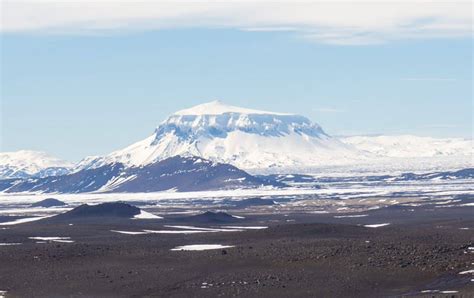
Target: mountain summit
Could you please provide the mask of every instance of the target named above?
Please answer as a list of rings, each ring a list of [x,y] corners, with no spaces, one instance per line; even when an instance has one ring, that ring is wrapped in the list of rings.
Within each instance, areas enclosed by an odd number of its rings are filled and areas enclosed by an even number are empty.
[[[237,167],[249,170],[276,168],[292,168],[345,163],[349,160],[360,158],[361,153],[350,145],[345,144],[325,133],[319,125],[300,115],[268,112],[249,109],[227,105],[219,101],[213,101],[174,113],[159,125],[151,136],[126,148],[114,152],[104,157],[88,158],[79,164],[81,168],[96,167],[116,162],[122,163],[128,166],[143,166],[167,158],[178,155],[187,156],[199,156],[213,161],[232,164]]]

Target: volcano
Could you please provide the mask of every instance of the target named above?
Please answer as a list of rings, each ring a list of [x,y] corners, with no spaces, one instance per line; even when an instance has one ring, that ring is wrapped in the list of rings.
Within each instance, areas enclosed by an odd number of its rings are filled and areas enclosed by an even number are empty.
[[[198,156],[215,162],[228,163],[244,170],[278,168],[293,168],[313,166],[342,164],[363,157],[364,153],[352,146],[344,143],[326,133],[322,127],[303,116],[291,114],[260,111],[227,105],[219,101],[214,101],[176,112],[159,125],[151,136],[128,147],[114,152],[106,156],[86,158],[78,165],[83,168],[97,167],[106,164],[117,162],[130,166],[142,166],[177,155],[186,156]]]

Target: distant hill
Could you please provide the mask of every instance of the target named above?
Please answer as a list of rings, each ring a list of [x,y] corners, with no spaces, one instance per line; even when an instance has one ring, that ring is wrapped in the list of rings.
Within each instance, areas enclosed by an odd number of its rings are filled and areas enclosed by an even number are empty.
[[[419,180],[442,180],[465,179],[474,179],[474,168],[468,168],[456,171],[452,171],[438,172],[418,174],[412,173],[404,173],[394,179],[398,181]]]
[[[115,202],[113,203],[104,203],[96,205],[86,205],[88,204],[81,205],[67,212],[57,215],[52,219],[74,219],[78,218],[99,217],[115,217],[132,218],[137,215],[141,213],[141,210],[137,207],[125,203]]]
[[[52,198],[48,198],[31,204],[31,207],[43,207],[47,208],[52,207],[63,206],[67,205],[67,204],[59,200]]]
[[[269,206],[276,205],[276,204],[273,200],[269,199],[264,199],[256,197],[255,198],[251,198],[240,200],[230,202],[230,204],[234,205],[236,207],[241,208],[245,208],[255,206]]]
[[[201,214],[190,216],[179,218],[178,220],[183,222],[202,223],[228,223],[241,222],[242,218],[237,217],[224,212],[214,212],[208,211],[206,212]]]
[[[276,181],[272,182],[265,179],[253,176],[231,165],[213,162],[197,157],[188,157],[176,156],[140,167],[126,167],[120,163],[114,163],[95,168],[82,170],[66,175],[41,178],[30,178],[22,180],[16,180],[0,181],[0,191],[11,193],[16,192],[72,193],[99,192],[149,192],[169,190],[184,191],[194,191],[228,189],[249,188],[264,186],[283,187],[287,185]]]

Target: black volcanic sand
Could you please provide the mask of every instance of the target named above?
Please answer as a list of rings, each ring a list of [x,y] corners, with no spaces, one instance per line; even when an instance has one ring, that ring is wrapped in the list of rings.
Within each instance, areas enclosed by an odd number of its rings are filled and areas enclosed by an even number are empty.
[[[333,215],[292,215],[285,217],[255,215],[242,221],[225,225],[269,225],[269,229],[231,232],[168,235],[162,234],[128,235],[114,233],[109,230],[139,231],[143,229],[168,229],[164,225],[182,222],[179,217],[160,220],[135,220],[123,218],[84,218],[73,220],[47,220],[19,225],[0,227],[0,242],[20,242],[19,246],[0,246],[0,290],[7,290],[7,296],[115,296],[205,297],[226,296],[265,297],[373,297],[410,295],[421,296],[421,290],[456,290],[458,294],[425,294],[425,297],[474,297],[473,275],[458,275],[462,271],[473,269],[474,255],[468,248],[474,246],[474,207],[462,208],[441,208],[409,212],[393,209],[372,211],[369,217],[335,219]],[[236,245],[232,248],[205,251],[170,251],[173,247],[191,244],[211,244]],[[27,237],[52,236],[70,237],[75,243],[37,243]],[[378,228],[366,228],[357,224],[392,222],[390,226]],[[217,225],[196,223],[200,227]],[[286,218],[291,218],[296,222],[286,222]]]

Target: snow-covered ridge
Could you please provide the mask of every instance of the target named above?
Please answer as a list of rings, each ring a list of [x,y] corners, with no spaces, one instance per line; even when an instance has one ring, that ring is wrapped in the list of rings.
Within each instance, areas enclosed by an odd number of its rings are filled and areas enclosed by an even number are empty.
[[[67,172],[67,170],[73,166],[73,164],[55,157],[43,152],[24,150],[14,152],[0,152],[0,178],[11,178],[26,177],[34,175],[41,176],[60,174]]]
[[[398,135],[396,136],[356,136],[339,138],[342,142],[381,157],[405,158],[428,157],[459,156],[473,156],[474,141],[461,138],[441,138],[423,137],[411,135]]]

